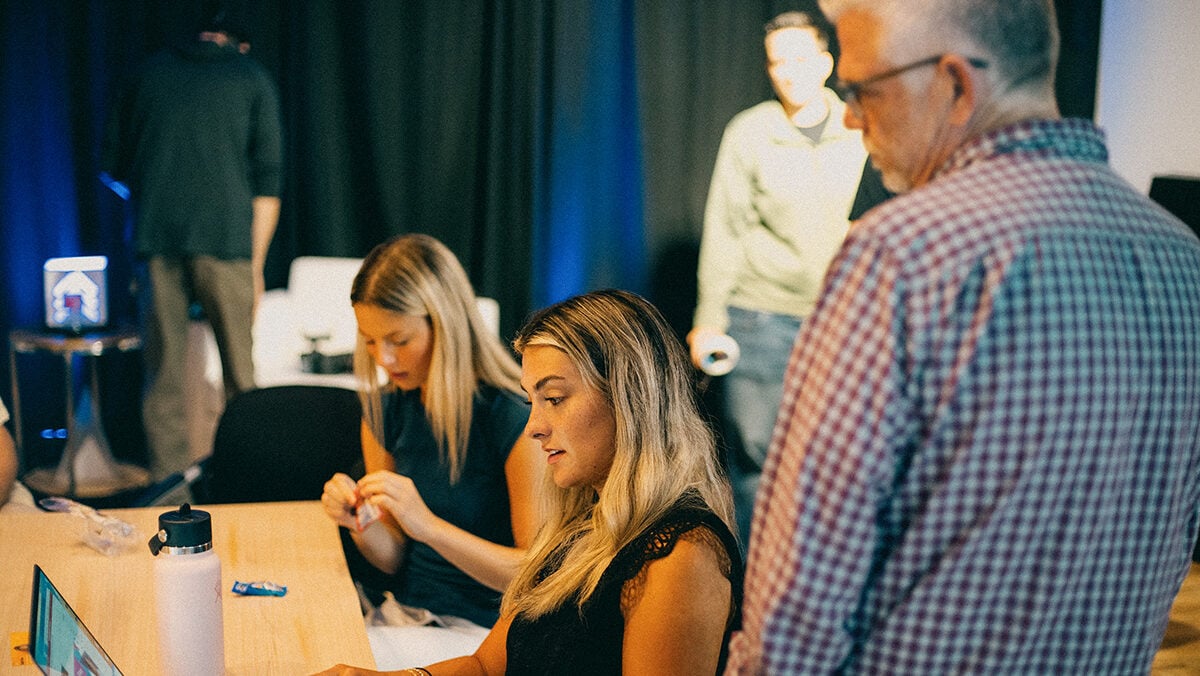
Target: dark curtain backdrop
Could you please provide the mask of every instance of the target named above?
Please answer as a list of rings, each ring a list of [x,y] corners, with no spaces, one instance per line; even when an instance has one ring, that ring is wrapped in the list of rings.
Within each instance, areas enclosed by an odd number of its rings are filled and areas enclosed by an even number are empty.
[[[248,3],[254,55],[275,76],[281,96],[286,145],[284,210],[268,261],[268,287],[284,285],[289,262],[298,255],[359,256],[390,235],[419,230],[440,237],[459,255],[479,293],[501,301],[503,334],[509,336],[531,309],[581,291],[613,285],[648,294],[682,333],[688,326],[695,290],[695,262],[705,195],[722,128],[734,113],[770,95],[761,43],[763,22],[781,10],[815,8],[815,0],[260,0]],[[109,102],[121,80],[149,54],[193,24],[197,3],[183,0],[0,0],[0,197],[0,330],[41,324],[41,263],[50,256],[84,254],[109,255],[115,320],[136,322],[127,208],[96,180],[98,149]],[[1065,41],[1059,93],[1065,113],[1092,116],[1101,0],[1058,0]],[[122,393],[105,406],[135,416],[137,387],[117,373]],[[0,394],[9,399],[9,364],[0,365]],[[47,410],[60,393],[44,393]]]

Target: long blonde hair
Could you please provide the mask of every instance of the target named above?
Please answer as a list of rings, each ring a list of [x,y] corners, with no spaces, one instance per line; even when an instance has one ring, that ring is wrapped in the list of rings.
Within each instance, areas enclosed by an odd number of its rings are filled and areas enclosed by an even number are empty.
[[[537,617],[576,597],[581,605],[593,592],[615,554],[687,495],[703,502],[732,527],[732,502],[729,484],[717,461],[713,433],[699,413],[694,376],[684,349],[657,308],[639,296],[625,291],[605,290],[574,297],[536,313],[513,341],[518,353],[533,345],[548,345],[564,351],[588,385],[601,393],[612,408],[616,424],[614,461],[599,496],[591,487],[559,488],[547,480],[548,520],[531,547],[529,559],[506,591],[501,609]],[[562,564],[543,580],[539,576],[551,561]]]
[[[364,304],[400,314],[428,317],[432,333],[432,352],[429,374],[420,394],[434,436],[449,462],[451,482],[457,482],[466,456],[472,416],[472,404],[479,382],[520,393],[520,369],[512,354],[484,322],[477,307],[475,294],[462,266],[452,252],[435,238],[421,234],[406,234],[379,244],[367,255],[352,284],[350,301],[355,305]],[[364,417],[377,440],[384,444],[381,394],[393,388],[390,384],[380,386],[376,365],[359,335],[353,364],[360,381]]]

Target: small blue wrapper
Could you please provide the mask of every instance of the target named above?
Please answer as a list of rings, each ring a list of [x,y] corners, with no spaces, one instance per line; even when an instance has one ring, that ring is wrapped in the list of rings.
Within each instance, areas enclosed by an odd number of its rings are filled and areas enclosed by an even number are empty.
[[[235,581],[232,588],[233,593],[242,595],[255,596],[284,596],[287,592],[287,587],[264,581],[248,583],[247,582]]]

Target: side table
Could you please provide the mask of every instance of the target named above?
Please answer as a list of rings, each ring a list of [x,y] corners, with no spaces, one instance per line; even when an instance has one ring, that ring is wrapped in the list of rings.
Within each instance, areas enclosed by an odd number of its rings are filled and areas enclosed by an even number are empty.
[[[67,444],[57,468],[41,468],[30,471],[21,478],[30,488],[40,493],[83,498],[105,497],[127,489],[150,485],[150,472],[138,466],[117,461],[112,454],[104,432],[100,416],[100,396],[96,360],[106,353],[136,351],[142,347],[141,335],[134,329],[118,329],[77,334],[33,330],[17,329],[9,333],[13,415],[18,452],[24,453],[24,445],[17,355],[41,352],[60,355],[64,365]],[[76,393],[74,372],[76,355],[82,356],[89,366],[86,389]],[[79,409],[86,405],[87,415],[80,415]]]

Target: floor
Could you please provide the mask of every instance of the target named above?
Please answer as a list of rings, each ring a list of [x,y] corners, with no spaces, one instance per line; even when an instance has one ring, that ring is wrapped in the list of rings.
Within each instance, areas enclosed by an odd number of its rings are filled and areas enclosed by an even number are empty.
[[[1193,563],[1188,576],[1185,580],[1173,606],[1168,627],[1161,647],[1152,666],[1151,674],[1192,675],[1200,675],[1200,564]]]

